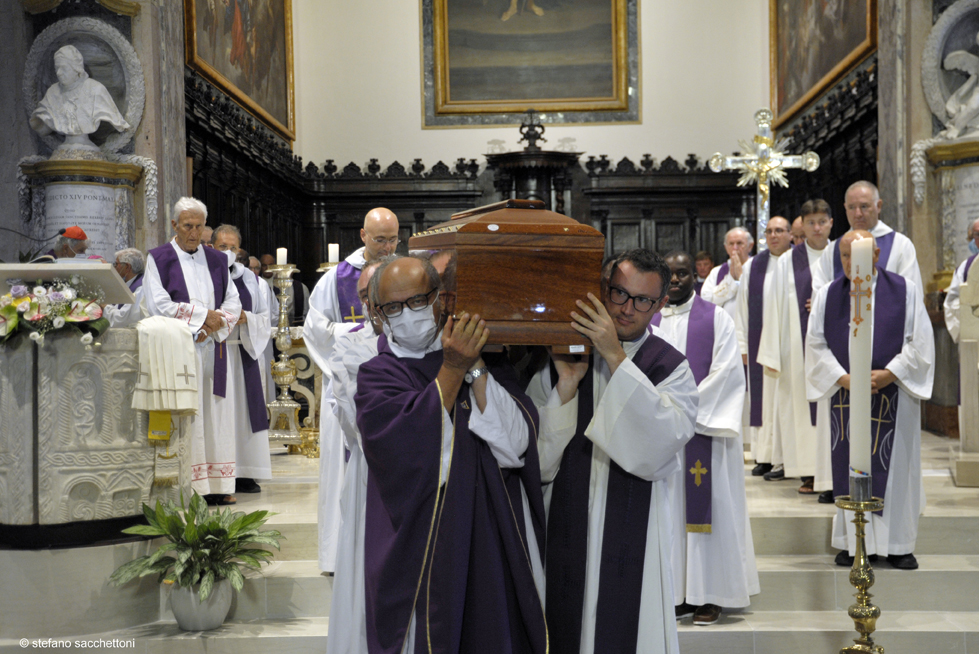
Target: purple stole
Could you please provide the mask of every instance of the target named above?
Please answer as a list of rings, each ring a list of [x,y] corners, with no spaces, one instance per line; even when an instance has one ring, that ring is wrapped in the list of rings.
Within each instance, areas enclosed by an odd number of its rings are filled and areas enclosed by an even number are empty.
[[[337,267],[336,283],[337,287],[338,304],[340,312],[340,322],[354,322],[364,324],[365,316],[358,314],[362,307],[357,291],[357,284],[362,270],[356,268],[344,260]]]
[[[163,287],[169,294],[172,301],[189,304],[190,300],[179,259],[171,243],[167,242],[148,252],[153,257],[157,267]],[[219,309],[225,298],[230,278],[228,260],[224,253],[210,248],[199,246],[203,248],[213,285],[216,308]],[[226,343],[215,343],[213,389],[213,394],[222,398],[226,397],[227,371]]]
[[[791,252],[801,331],[803,355],[805,357],[805,343],[808,329],[809,311],[806,307],[806,303],[811,299],[812,291],[812,276],[809,263],[806,244],[804,242],[793,247]],[[811,425],[816,426],[817,408],[817,403],[809,402]]]
[[[966,262],[962,277],[962,282],[966,283],[968,279],[968,275],[972,264],[978,255],[972,255]]]
[[[696,433],[685,447],[685,467],[690,466],[685,472],[685,495],[686,529],[687,533],[712,533],[712,478],[706,466],[712,459],[712,438]],[[717,307],[695,295],[688,320],[686,347],[686,356],[697,385],[708,376],[713,358],[714,334],[714,313]],[[657,314],[650,323],[658,326],[662,323],[662,314]]]
[[[580,651],[587,552],[590,473],[592,464],[592,442],[583,435],[593,416],[593,361],[580,383],[576,433],[565,449],[558,474],[553,483],[547,530],[545,568],[548,572],[546,581],[547,617],[552,653],[575,653]],[[616,462],[610,461],[599,581],[595,641],[596,652],[635,652],[637,647],[640,604],[652,483],[626,472]],[[650,334],[632,360],[654,385],[666,379],[684,359],[683,355],[659,337]],[[655,438],[655,425],[650,425],[650,438]],[[551,363],[552,384],[557,378]]]
[[[874,308],[874,323],[872,369],[882,369],[901,352],[903,346],[906,303],[906,282],[901,275],[885,271],[878,263]],[[871,396],[871,423],[873,444],[871,468],[874,496],[884,498],[890,461],[894,443],[899,388],[895,382]],[[840,365],[849,372],[849,337],[851,306],[850,280],[843,276],[830,283],[827,293],[824,328],[828,346]],[[832,466],[834,496],[838,497],[849,493],[849,391],[841,388],[831,399]]]
[[[697,281],[694,286],[694,290],[695,294],[699,296],[701,292],[703,285],[706,282],[701,281]]]
[[[748,291],[748,383],[750,402],[750,426],[759,428],[762,424],[763,379],[764,380],[763,366],[757,363],[757,359],[763,322],[764,292],[764,283],[771,256],[771,251],[766,249],[752,259]]]
[[[131,286],[129,286],[130,290],[134,293],[142,286],[143,282],[143,275],[142,273],[136,276]],[[125,304],[118,304],[117,307],[121,309]]]
[[[895,238],[896,231],[893,231],[880,237],[875,237],[877,246],[880,250],[877,266],[880,270],[885,270],[889,259]],[[837,239],[834,244],[833,259],[833,268],[834,280],[845,276],[843,270],[839,251],[840,239]]]
[[[267,410],[262,382],[261,366],[257,360],[251,357],[243,344],[239,344],[245,387],[251,429],[253,433],[267,430],[269,426]],[[233,280],[238,290],[243,310],[249,312],[253,311],[253,300],[242,275]]]
[[[729,272],[730,265],[729,260],[720,266],[715,284],[719,284],[727,275]]]

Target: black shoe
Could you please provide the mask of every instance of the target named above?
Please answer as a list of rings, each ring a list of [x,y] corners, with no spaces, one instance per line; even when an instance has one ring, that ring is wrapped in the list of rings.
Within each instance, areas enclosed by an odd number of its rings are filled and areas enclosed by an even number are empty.
[[[257,493],[261,492],[261,488],[259,484],[256,483],[254,479],[248,478],[236,478],[236,493]]]
[[[888,555],[887,560],[890,565],[896,569],[907,570],[913,570],[919,567],[915,557],[912,552],[908,554],[900,555]]]
[[[844,567],[852,567],[854,562],[854,557],[850,555],[847,550],[842,550],[837,555],[835,559],[835,564]],[[867,557],[870,563],[876,563],[878,560],[878,554],[872,554]]]
[[[775,467],[770,471],[764,474],[763,477],[765,481],[779,481],[785,479],[784,466],[780,465]]]
[[[835,502],[832,490],[828,490],[820,493],[818,499],[818,503],[825,504],[832,504]]]
[[[685,602],[675,607],[675,612],[677,620],[694,615],[694,613],[697,607],[691,605]]]
[[[231,506],[236,504],[236,500],[233,495],[211,494],[207,494],[203,496],[203,498],[208,506]]]
[[[771,471],[774,466],[770,463],[758,463],[751,471],[752,476],[762,476]]]

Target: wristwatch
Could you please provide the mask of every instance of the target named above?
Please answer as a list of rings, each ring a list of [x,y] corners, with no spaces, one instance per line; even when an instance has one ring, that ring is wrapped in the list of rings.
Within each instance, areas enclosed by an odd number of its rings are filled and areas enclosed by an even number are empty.
[[[469,384],[472,384],[476,379],[485,374],[489,372],[487,367],[484,366],[467,372],[464,378],[464,381]]]

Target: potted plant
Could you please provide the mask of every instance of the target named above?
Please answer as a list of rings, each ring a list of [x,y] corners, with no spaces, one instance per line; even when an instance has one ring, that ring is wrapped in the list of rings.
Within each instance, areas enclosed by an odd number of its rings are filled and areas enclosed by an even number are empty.
[[[164,536],[168,541],[153,553],[136,559],[121,566],[111,575],[110,582],[118,586],[135,578],[157,573],[159,582],[174,586],[170,599],[173,612],[180,628],[186,631],[202,631],[216,628],[223,623],[230,609],[232,596],[231,587],[240,592],[244,582],[241,565],[257,570],[273,556],[273,552],[258,546],[271,545],[279,549],[279,531],[259,529],[273,513],[267,511],[233,512],[227,508],[223,511],[209,511],[205,500],[195,491],[187,509],[183,508],[183,495],[180,508],[171,499],[164,503],[157,501],[155,511],[145,504],[142,509],[149,525],[138,525],[125,529],[123,533],[147,536]]]

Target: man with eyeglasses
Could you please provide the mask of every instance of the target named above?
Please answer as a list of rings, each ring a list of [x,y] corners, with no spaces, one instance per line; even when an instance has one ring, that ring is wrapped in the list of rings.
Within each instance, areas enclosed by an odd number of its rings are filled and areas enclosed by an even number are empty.
[[[145,264],[142,252],[134,248],[126,248],[115,253],[115,261],[112,266],[127,284],[137,300],[133,304],[103,305],[103,317],[109,320],[110,326],[114,328],[134,327],[138,321],[147,315],[143,301],[143,276]]]
[[[592,342],[592,354],[579,358],[551,353],[551,363],[532,378],[528,391],[541,413],[541,430],[538,442],[542,478],[550,496],[546,560],[548,625],[553,652],[678,652],[678,642],[671,577],[670,516],[667,479],[680,470],[679,453],[694,434],[698,403],[697,383],[684,356],[663,339],[647,332],[650,322],[666,302],[671,271],[659,255],[639,248],[621,254],[611,262],[605,299],[591,295],[577,303],[579,310],[571,313],[572,327]]]
[[[703,299],[723,308],[731,318],[735,319],[737,304],[736,300],[744,267],[750,259],[750,253],[754,245],[754,239],[745,227],[738,226],[731,229],[725,235],[724,244],[729,260],[711,270],[701,289],[700,294]]]
[[[743,361],[748,367],[747,403],[748,413],[746,430],[756,464],[752,471],[753,476],[764,476],[768,481],[784,478],[780,443],[774,432],[778,429],[775,413],[777,378],[767,374],[757,360],[763,328],[776,329],[774,322],[779,314],[775,308],[775,267],[780,256],[788,250],[791,244],[791,225],[783,216],[774,216],[769,220],[765,233],[769,248],[759,253],[745,266],[738,295],[735,323]]]
[[[379,259],[393,253],[399,241],[399,226],[397,216],[387,208],[374,208],[366,214],[360,234],[364,246],[356,250],[322,276],[309,296],[303,331],[304,340],[311,357],[324,375],[321,393],[321,407],[329,406],[333,399],[328,363],[336,337],[364,323],[365,319],[357,293],[357,283],[366,262]],[[321,554],[321,570],[334,572],[334,566],[328,562],[336,557],[336,534],[340,525],[340,480],[335,474],[332,482],[327,485],[333,490],[333,499],[325,503],[320,522],[321,535],[333,534],[325,539],[329,551]],[[323,440],[328,437],[321,422],[321,447],[320,466],[333,471],[342,470],[344,451],[341,443],[327,443]],[[331,456],[340,459],[329,460]]]
[[[482,354],[489,333],[478,315],[447,316],[439,299],[442,281],[431,262],[412,255],[381,264],[370,283],[370,303],[382,321],[377,356],[359,366],[355,399],[361,442],[368,468],[364,544],[367,652],[377,653],[434,651],[473,654],[508,652],[544,654],[549,646],[540,587],[544,579],[540,556],[544,541],[544,510],[536,443],[537,411],[516,382],[514,369],[502,359]]]
[[[915,247],[908,237],[894,230],[879,219],[883,205],[877,186],[867,181],[857,181],[848,188],[845,195],[844,206],[850,230],[865,230],[870,232],[876,240],[881,251],[878,266],[890,272],[895,272],[917,285],[923,296],[925,292],[917,260]],[[823,253],[818,263],[813,269],[813,291],[844,275],[839,250],[840,245],[838,241]]]
[[[778,378],[776,419],[779,426],[775,436],[781,440],[775,446],[782,451],[785,477],[801,477],[800,494],[810,494],[831,488],[831,476],[829,472],[829,449],[830,445],[828,413],[820,421],[817,403],[808,403],[806,396],[804,360],[804,349],[809,320],[809,310],[813,291],[812,268],[826,249],[833,223],[831,206],[821,198],[804,202],[801,211],[805,240],[779,259],[775,271],[775,289],[776,321],[766,321],[763,327],[757,361],[766,367],[766,373]],[[817,455],[825,446],[825,459]]]

